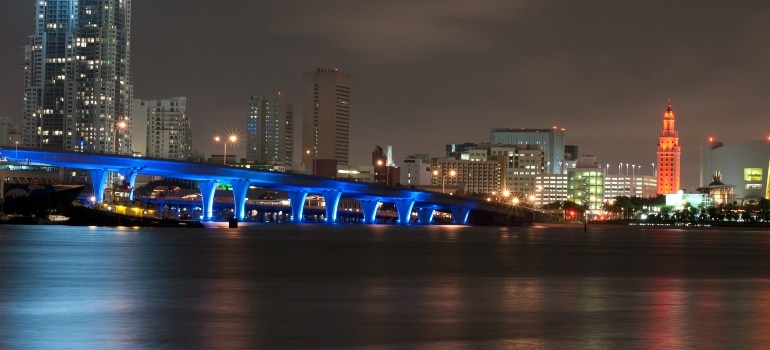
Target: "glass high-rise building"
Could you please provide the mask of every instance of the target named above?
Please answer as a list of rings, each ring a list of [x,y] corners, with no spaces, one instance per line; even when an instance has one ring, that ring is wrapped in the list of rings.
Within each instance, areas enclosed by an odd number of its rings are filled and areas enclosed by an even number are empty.
[[[246,161],[264,164],[278,164],[291,166],[293,161],[294,125],[293,105],[280,91],[274,94],[250,97],[247,120]]]
[[[59,150],[104,153],[130,154],[131,148],[130,142],[131,106],[133,90],[130,72],[130,34],[131,0],[48,0],[36,2],[35,21],[35,33],[25,47],[24,104],[22,132],[22,146],[50,150]]]
[[[315,160],[336,160],[338,165],[347,165],[349,161],[350,105],[350,76],[336,69],[319,69],[315,71],[305,73],[303,81],[303,112],[302,135],[302,162],[306,168],[312,168]]]

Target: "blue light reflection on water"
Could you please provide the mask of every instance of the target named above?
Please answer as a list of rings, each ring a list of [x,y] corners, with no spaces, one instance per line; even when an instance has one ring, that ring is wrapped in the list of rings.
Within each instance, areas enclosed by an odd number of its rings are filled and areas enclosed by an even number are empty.
[[[343,348],[375,347],[464,348],[672,348],[757,347],[770,342],[770,232],[729,230],[671,230],[613,227],[592,227],[584,234],[581,227],[426,227],[315,225],[245,225],[234,231],[221,225],[199,230],[0,225],[0,348]]]

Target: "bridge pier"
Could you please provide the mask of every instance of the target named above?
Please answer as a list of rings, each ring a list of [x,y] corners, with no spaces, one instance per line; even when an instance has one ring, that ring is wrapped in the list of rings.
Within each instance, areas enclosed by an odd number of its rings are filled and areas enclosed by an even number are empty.
[[[110,171],[103,169],[91,169],[90,172],[94,195],[96,199],[96,203],[103,203],[104,199],[104,193],[106,186],[107,179],[109,175]]]
[[[302,218],[305,201],[307,197],[308,193],[307,191],[288,191],[290,202],[292,214],[292,222],[298,223],[302,221]]]
[[[134,189],[135,185],[136,177],[138,173],[139,169],[133,168],[123,168],[119,170],[119,174],[124,178],[124,185],[128,185],[129,193],[129,200],[132,201],[134,200]]]
[[[243,221],[245,214],[245,204],[248,188],[251,182],[247,179],[235,179],[231,181],[231,185],[233,189],[234,207],[234,217],[239,221]]]
[[[395,199],[395,205],[397,209],[398,213],[399,223],[403,225],[407,225],[410,224],[411,214],[415,201],[416,200],[410,199]]]
[[[363,222],[369,224],[375,223],[377,209],[380,204],[380,200],[359,200],[360,204],[363,214]]]
[[[336,191],[324,191],[323,195],[325,203],[325,214],[326,216],[325,221],[328,223],[337,223],[337,212],[342,192],[338,190]]]
[[[455,208],[451,208],[451,209],[453,224],[464,225],[466,225],[470,211],[470,208],[466,207],[453,207]]]
[[[432,223],[433,217],[435,211],[434,208],[419,208],[418,211],[418,216],[420,224],[425,225],[429,225]]]
[[[199,187],[201,192],[202,200],[202,204],[203,220],[208,221],[212,220],[213,212],[213,202],[215,190],[217,185],[216,181],[208,180],[203,181],[199,181]]]

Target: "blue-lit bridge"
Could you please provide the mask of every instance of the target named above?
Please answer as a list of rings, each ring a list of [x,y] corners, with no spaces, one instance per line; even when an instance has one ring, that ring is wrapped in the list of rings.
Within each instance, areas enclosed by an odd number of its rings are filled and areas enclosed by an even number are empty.
[[[15,148],[0,148],[0,156],[19,163],[38,163],[61,167],[89,170],[97,202],[102,203],[110,172],[118,172],[133,189],[137,174],[142,174],[197,181],[201,192],[203,220],[207,221],[212,219],[214,193],[218,183],[231,184],[233,191],[234,217],[240,221],[244,220],[247,189],[252,186],[288,192],[291,207],[292,219],[298,222],[302,220],[305,200],[309,194],[322,195],[325,202],[325,217],[327,222],[336,222],[338,205],[341,198],[359,200],[365,223],[374,223],[379,203],[394,203],[398,214],[398,223],[408,224],[414,210],[421,224],[431,224],[435,210],[451,211],[454,224],[467,224],[471,210],[475,210],[518,218],[528,222],[537,214],[520,207],[504,206],[478,199],[455,196],[407,188],[346,181],[301,174],[276,172],[171,160],[114,155],[68,152],[56,152]]]

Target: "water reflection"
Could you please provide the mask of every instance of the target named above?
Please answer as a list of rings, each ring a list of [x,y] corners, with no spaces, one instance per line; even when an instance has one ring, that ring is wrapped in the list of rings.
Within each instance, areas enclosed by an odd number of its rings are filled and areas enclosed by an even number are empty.
[[[21,230],[0,229],[0,348],[362,348],[371,347],[400,348],[756,348],[770,342],[770,258],[767,232],[668,230],[636,228],[595,228],[583,233],[581,227],[513,227],[509,228],[254,224],[231,230],[222,225],[200,230],[117,228],[26,227]]]

